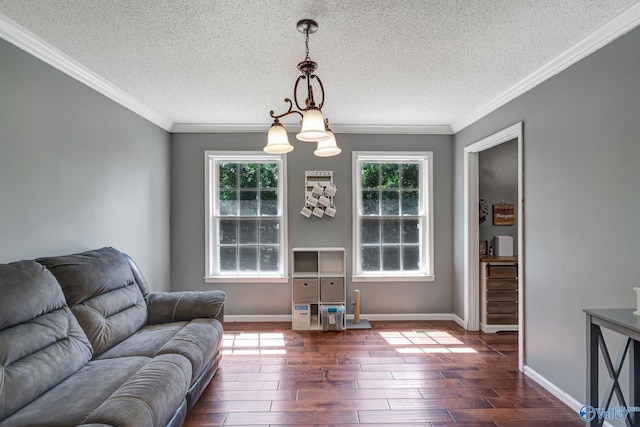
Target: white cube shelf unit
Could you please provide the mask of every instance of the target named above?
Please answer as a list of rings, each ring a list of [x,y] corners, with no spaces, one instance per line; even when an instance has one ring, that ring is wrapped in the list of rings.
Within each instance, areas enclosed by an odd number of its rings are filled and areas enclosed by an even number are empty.
[[[307,330],[322,329],[321,309],[324,306],[342,306],[346,308],[346,291],[345,248],[292,248],[292,329]],[[346,316],[342,316],[343,320],[342,330],[346,329]]]

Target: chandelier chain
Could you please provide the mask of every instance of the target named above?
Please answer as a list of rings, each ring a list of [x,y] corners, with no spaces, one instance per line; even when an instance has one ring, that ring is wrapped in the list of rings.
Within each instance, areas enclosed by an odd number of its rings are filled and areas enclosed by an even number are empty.
[[[306,58],[307,60],[310,59],[309,54],[309,31],[307,30],[305,31],[306,35],[305,40],[306,54]]]

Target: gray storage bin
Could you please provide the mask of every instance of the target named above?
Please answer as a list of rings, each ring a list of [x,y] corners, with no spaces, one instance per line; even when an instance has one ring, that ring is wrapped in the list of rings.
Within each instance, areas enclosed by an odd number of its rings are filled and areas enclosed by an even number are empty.
[[[344,323],[345,307],[342,305],[335,306],[331,306],[323,305],[321,308],[321,313],[322,331],[342,331],[344,327]]]
[[[298,279],[293,279],[293,303],[317,303],[318,299],[318,280],[315,278],[302,278]]]
[[[344,302],[345,298],[344,279],[341,277],[333,277],[329,278],[320,278],[320,302]]]

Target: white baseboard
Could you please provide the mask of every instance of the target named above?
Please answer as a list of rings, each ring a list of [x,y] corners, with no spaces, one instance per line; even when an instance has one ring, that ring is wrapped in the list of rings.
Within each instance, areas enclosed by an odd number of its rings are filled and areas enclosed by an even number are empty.
[[[293,317],[289,314],[290,315],[229,315],[225,314],[224,317],[224,323],[231,322],[229,323],[236,322],[291,322]]]
[[[579,421],[579,417],[578,413],[584,404],[578,401],[541,375],[530,367],[526,365],[524,367],[524,374],[532,379],[576,412],[577,421]]]
[[[372,321],[433,321],[437,320],[454,321],[459,324],[460,323],[453,314],[447,313],[422,314],[418,313],[410,313],[408,314],[361,314],[361,318]],[[224,322],[292,322],[292,316],[284,314],[282,315],[230,315],[224,314]],[[353,319],[353,314],[347,314],[347,319]]]
[[[453,321],[453,314],[449,313],[434,313],[430,314],[414,313],[408,313],[406,314],[361,314],[361,318],[371,321],[434,321],[438,320]]]
[[[524,368],[524,373],[564,403],[569,407],[576,412],[576,417],[579,417],[580,410],[585,404],[581,403],[549,381],[527,365]],[[603,420],[603,427],[616,427],[607,420]]]
[[[453,321],[466,330],[467,328],[467,322],[455,314],[453,314]]]
[[[487,333],[494,333],[502,331],[518,331],[519,328],[518,325],[503,325],[499,326],[495,325],[487,325],[481,322],[480,324],[480,328],[482,332]]]

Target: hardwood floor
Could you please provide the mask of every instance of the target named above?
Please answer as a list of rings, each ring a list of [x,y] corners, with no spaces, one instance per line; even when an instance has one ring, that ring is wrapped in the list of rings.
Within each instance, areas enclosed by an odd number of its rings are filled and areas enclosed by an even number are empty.
[[[291,323],[226,323],[224,349],[221,367],[196,405],[189,413],[183,427],[222,426],[311,426],[315,425],[354,426],[410,425],[437,426],[584,426],[577,414],[541,387],[518,371],[517,332],[490,334],[466,331],[453,322],[429,322],[371,322],[372,329],[339,332],[291,331]]]

